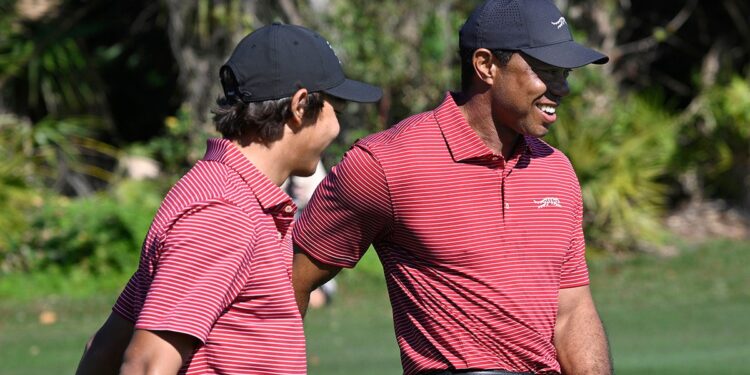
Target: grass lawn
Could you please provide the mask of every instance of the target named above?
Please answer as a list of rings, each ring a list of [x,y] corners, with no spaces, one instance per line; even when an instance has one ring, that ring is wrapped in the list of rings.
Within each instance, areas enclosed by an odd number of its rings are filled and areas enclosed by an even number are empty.
[[[661,259],[644,256],[620,262],[592,262],[592,288],[598,308],[608,330],[617,374],[750,374],[745,362],[750,356],[750,243],[715,242],[701,247],[686,248],[679,257]]]
[[[305,320],[305,328],[308,341],[308,371],[310,375],[344,375],[359,374],[363,375],[390,374],[402,374],[399,353],[396,343],[393,327],[391,310],[383,279],[372,276],[360,277],[353,275],[356,271],[350,271],[339,276],[340,291],[331,305],[323,309],[309,311]]]
[[[83,291],[92,286],[82,286],[76,291],[69,290],[77,281],[61,280],[53,277],[42,280],[36,277],[24,284],[13,276],[10,280],[0,279],[0,330],[0,375],[73,374],[82,353],[84,344],[106,318],[117,294],[110,286],[98,295]],[[55,293],[50,290],[55,280],[64,294]],[[89,284],[96,283],[95,279],[89,277]],[[127,278],[120,276],[107,282]],[[39,290],[35,289],[35,281],[39,283]],[[7,289],[15,286],[14,292]]]
[[[750,352],[750,243],[714,242],[700,247],[686,248],[680,256],[662,259],[646,255],[624,260],[595,260],[591,262],[592,289],[610,338],[617,374],[749,374],[744,364]],[[102,281],[103,288],[97,296],[73,279],[73,288],[64,280],[55,278],[64,295],[52,293],[54,283],[39,278],[24,284],[16,278],[0,279],[0,375],[73,373],[84,343],[92,332],[103,322],[116,295],[121,276],[116,280]],[[400,374],[400,363],[392,326],[390,308],[375,257],[369,255],[355,271],[345,271],[339,278],[340,291],[332,306],[310,311],[306,320],[308,343],[309,371],[310,375],[361,374]]]

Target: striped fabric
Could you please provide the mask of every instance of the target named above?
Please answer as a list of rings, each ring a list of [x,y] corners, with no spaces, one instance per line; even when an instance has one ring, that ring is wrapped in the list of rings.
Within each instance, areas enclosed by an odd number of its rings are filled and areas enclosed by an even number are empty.
[[[556,316],[559,289],[588,285],[588,273],[584,255],[581,194],[577,178],[566,156],[540,140],[528,137],[516,147],[516,154],[508,161],[488,149],[463,118],[450,93],[436,110],[412,116],[388,130],[368,137],[355,144],[319,187],[293,231],[295,244],[319,261],[343,267],[353,267],[372,242],[383,264],[394,316],[395,328],[405,374],[444,369],[502,369],[516,371],[551,372],[560,371],[552,341]]]
[[[305,344],[301,320],[291,285],[291,227],[296,208],[289,197],[251,164],[231,142],[220,139],[208,140],[207,154],[169,192],[156,215],[143,246],[140,265],[112,310],[134,323],[140,329],[181,332],[196,337],[202,343],[180,373],[191,374],[306,374]]]

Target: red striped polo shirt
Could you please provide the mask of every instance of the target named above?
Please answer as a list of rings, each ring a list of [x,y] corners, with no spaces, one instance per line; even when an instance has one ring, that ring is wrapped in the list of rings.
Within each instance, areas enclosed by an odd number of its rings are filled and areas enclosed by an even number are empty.
[[[353,267],[372,242],[384,267],[394,317],[395,329],[405,374],[444,369],[500,369],[531,372],[560,371],[553,342],[559,289],[588,285],[588,273],[585,261],[580,186],[569,161],[562,153],[536,138],[523,138],[510,161],[492,152],[469,126],[449,93],[437,109],[410,117],[390,129],[362,139],[355,144],[321,184],[294,229],[294,241],[304,252],[325,263],[343,267]]]
[[[221,139],[210,139],[205,156],[168,193],[156,215],[143,245],[139,266],[112,310],[134,323],[137,329],[180,332],[196,337],[201,343],[179,373],[188,374],[306,374],[306,364],[304,334],[291,283],[291,227],[296,208],[288,195],[261,173],[231,142]]]

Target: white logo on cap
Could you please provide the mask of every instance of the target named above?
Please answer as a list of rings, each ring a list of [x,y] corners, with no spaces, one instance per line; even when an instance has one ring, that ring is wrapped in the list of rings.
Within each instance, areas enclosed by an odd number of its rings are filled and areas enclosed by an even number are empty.
[[[326,43],[331,50],[334,54],[334,55],[337,59],[338,60],[340,65],[344,65],[343,64],[336,54],[335,51],[332,46],[328,41],[324,39]]]
[[[567,23],[564,17],[560,17],[557,21],[551,22],[552,25],[557,26],[557,29],[559,29],[566,25]]]

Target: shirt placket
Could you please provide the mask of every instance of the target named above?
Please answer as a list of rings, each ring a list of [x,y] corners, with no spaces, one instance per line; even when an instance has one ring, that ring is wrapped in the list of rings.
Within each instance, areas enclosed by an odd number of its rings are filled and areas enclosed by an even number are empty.
[[[509,216],[512,208],[509,202],[511,199],[505,195],[508,190],[508,186],[511,182],[510,176],[514,171],[517,164],[525,154],[526,151],[520,150],[507,162],[503,166],[501,170],[501,191],[503,210],[503,222],[505,223]]]
[[[509,178],[513,171],[515,166],[520,158],[520,154],[516,154],[514,158],[506,162],[502,156],[498,155],[492,155],[490,158],[494,168],[499,175],[500,179],[500,186],[501,212],[503,223],[505,225],[506,218],[511,208],[508,201],[510,200],[506,195],[506,188],[509,182],[510,178]]]
[[[482,158],[482,164],[492,169],[499,179],[499,184],[500,212],[503,223],[505,218],[506,210],[508,207],[505,197],[505,181],[508,174],[507,167],[506,169],[507,164],[502,156],[494,154],[492,154]]]
[[[288,203],[283,205],[273,212],[272,214],[274,221],[278,234],[278,240],[281,242],[287,234],[292,223],[294,219],[294,215],[295,211],[291,203]]]
[[[509,175],[510,175],[513,169],[510,166],[509,168],[506,162],[501,171],[501,191],[502,209],[502,213],[503,223],[506,219],[506,215],[510,209],[510,206],[506,197],[506,187]]]

